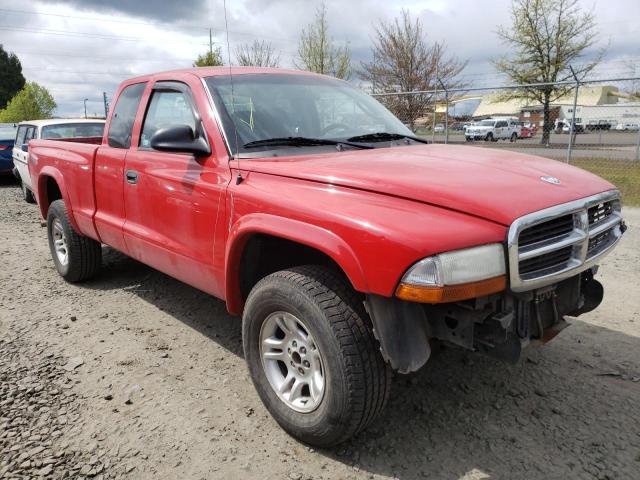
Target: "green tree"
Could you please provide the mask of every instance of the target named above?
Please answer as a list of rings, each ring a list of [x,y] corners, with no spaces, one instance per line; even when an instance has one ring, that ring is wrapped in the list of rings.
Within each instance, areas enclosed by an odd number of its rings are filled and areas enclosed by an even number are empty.
[[[56,103],[52,96],[46,88],[34,82],[27,82],[24,86],[8,103],[5,109],[0,110],[0,122],[7,123],[15,123],[27,120],[33,120],[51,118],[56,107]]]
[[[15,54],[6,52],[0,43],[0,109],[4,109],[11,98],[24,87],[25,79],[22,73],[22,67],[19,59]]]
[[[348,79],[351,74],[351,56],[349,48],[336,46],[329,36],[326,6],[323,2],[316,12],[315,21],[302,30],[298,48],[299,61],[295,62],[297,68],[317,73],[330,75],[343,79]]]
[[[195,67],[223,66],[224,64],[222,57],[221,51],[220,47],[216,47],[211,49],[197,58],[193,65]]]
[[[500,27],[497,33],[506,45],[510,54],[493,61],[498,72],[505,73],[514,84],[547,83],[561,82],[575,79],[569,67],[573,67],[578,79],[583,79],[597,64],[604,54],[604,50],[600,51],[591,62],[578,64],[585,51],[594,45],[598,37],[595,19],[592,13],[586,13],[581,10],[578,0],[512,0],[511,15],[511,24],[510,28]],[[568,94],[572,87],[565,85],[549,85],[549,86],[525,88],[511,92],[505,96],[512,98],[525,98],[539,102],[543,107],[544,124],[541,143],[548,144],[552,123],[550,116],[550,103]]]

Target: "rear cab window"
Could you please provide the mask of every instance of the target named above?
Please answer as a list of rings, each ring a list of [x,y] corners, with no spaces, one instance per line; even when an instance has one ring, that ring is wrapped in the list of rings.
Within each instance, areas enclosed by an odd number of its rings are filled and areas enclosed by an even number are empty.
[[[25,143],[26,134],[28,129],[33,127],[29,125],[20,125],[18,128],[15,141],[15,145],[18,149],[19,148]]]
[[[128,149],[131,145],[132,132],[138,107],[147,82],[130,85],[124,88],[118,97],[110,123],[108,135],[108,144],[110,147]]]

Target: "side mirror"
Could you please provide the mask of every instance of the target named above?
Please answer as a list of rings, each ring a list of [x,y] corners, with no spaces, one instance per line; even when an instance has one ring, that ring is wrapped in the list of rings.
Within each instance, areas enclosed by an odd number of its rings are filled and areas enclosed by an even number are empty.
[[[28,152],[28,143],[25,143],[21,145],[21,150],[24,152]]]
[[[209,156],[211,153],[211,148],[203,137],[195,137],[193,130],[189,125],[176,125],[166,128],[160,129],[150,138],[150,147],[156,150],[170,152],[182,152],[191,153],[197,157],[202,156]]]

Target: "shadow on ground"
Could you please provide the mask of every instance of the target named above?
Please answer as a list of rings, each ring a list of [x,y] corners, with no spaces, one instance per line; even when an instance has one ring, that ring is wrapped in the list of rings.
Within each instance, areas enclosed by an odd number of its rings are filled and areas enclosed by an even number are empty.
[[[452,348],[441,348],[425,368],[415,374],[395,377],[389,403],[383,416],[351,442],[321,453],[357,470],[404,479],[427,478],[479,479],[484,478],[631,478],[640,466],[640,339],[574,320],[573,325],[550,344],[528,350],[518,364],[512,365]],[[122,289],[132,292],[237,355],[242,356],[240,320],[227,314],[223,302],[105,247],[104,268],[99,277],[81,286],[101,290]],[[623,353],[613,358],[601,345],[614,345]]]
[[[0,188],[4,188],[17,187],[19,186],[17,179],[11,174],[7,174],[3,175],[0,175]]]
[[[142,299],[187,325],[201,334],[215,341],[227,350],[237,356],[242,357],[241,323],[239,318],[228,315],[224,302],[141,263],[109,247],[103,246],[103,267],[99,275],[89,281],[77,285],[81,287],[99,290],[112,290],[121,289],[135,294]]]

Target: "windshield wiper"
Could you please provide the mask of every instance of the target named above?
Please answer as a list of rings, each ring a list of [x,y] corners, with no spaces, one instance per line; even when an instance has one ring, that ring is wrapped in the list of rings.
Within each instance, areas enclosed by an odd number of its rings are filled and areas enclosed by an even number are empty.
[[[279,138],[271,138],[253,141],[243,144],[244,148],[253,148],[267,146],[301,146],[336,145],[347,145],[362,149],[374,148],[372,146],[364,145],[347,141],[302,137],[281,137]]]
[[[428,140],[418,137],[414,136],[395,133],[383,132],[377,132],[373,133],[355,136],[348,138],[347,141],[354,142],[379,142],[396,140],[403,139],[409,139],[417,142],[429,144],[430,143]]]

